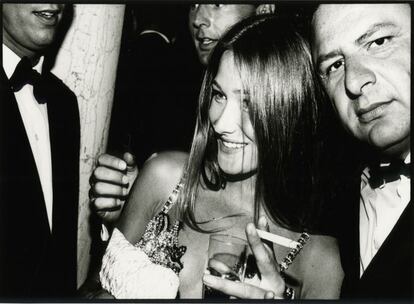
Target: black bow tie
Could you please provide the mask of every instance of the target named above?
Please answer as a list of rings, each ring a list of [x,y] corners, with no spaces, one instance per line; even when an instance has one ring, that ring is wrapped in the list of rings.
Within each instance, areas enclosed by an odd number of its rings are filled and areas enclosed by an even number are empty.
[[[406,175],[404,176],[410,177],[410,164],[406,164],[401,160],[397,160],[399,161],[394,161],[389,164],[378,164],[370,166],[370,176],[369,183],[372,188],[376,188],[386,183],[394,181],[399,179],[401,175]]]
[[[25,85],[30,83],[33,87],[33,92],[34,96],[38,102],[42,104],[46,102],[46,98],[47,86],[42,76],[35,70],[31,67],[30,61],[27,57],[23,57],[18,64],[13,74],[10,79],[11,88],[15,92],[19,91]]]

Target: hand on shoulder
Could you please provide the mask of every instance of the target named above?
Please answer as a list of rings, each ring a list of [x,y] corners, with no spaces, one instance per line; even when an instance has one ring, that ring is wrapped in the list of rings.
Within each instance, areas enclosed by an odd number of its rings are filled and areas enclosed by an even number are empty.
[[[133,155],[129,153],[125,153],[122,159],[108,154],[103,154],[98,157],[96,167],[93,172],[90,181],[91,187],[89,192],[92,206],[97,215],[101,217],[106,224],[115,222],[119,217],[128,194],[138,174],[138,169]]]
[[[184,172],[188,157],[188,154],[181,152],[162,152],[147,160],[144,165],[140,173],[131,190],[130,195],[119,222],[118,228],[122,231],[127,239],[132,243],[136,242],[145,230],[145,226],[155,214],[159,212],[161,207],[168,199],[173,190],[179,182]]]

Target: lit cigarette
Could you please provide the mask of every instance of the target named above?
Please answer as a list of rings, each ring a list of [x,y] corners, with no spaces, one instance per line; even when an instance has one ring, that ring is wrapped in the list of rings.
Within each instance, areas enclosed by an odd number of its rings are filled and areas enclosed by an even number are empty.
[[[262,230],[256,229],[257,232],[260,238],[264,239],[273,243],[275,243],[285,247],[292,248],[296,248],[299,243],[295,241],[285,237],[276,235]]]

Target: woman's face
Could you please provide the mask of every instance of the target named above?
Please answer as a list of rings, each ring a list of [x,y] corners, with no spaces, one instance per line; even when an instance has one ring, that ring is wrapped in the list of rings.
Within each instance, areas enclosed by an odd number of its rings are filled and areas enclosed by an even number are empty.
[[[235,174],[249,172],[257,168],[257,146],[255,140],[255,133],[249,116],[248,103],[248,96],[243,94],[242,85],[239,73],[234,63],[233,53],[227,50],[222,56],[217,74],[212,83],[212,98],[209,113],[210,120],[217,137],[218,149],[218,153],[217,157],[220,168],[227,174]]]

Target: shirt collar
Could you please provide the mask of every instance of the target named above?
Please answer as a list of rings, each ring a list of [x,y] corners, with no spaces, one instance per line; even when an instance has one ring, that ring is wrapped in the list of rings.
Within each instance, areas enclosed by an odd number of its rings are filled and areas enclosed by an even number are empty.
[[[5,72],[8,79],[10,79],[14,72],[18,63],[20,62],[21,58],[16,54],[9,48],[4,44],[3,43],[2,48],[3,53],[2,64]],[[33,67],[37,72],[41,73],[43,65],[44,57],[45,56],[41,56],[37,64]]]

